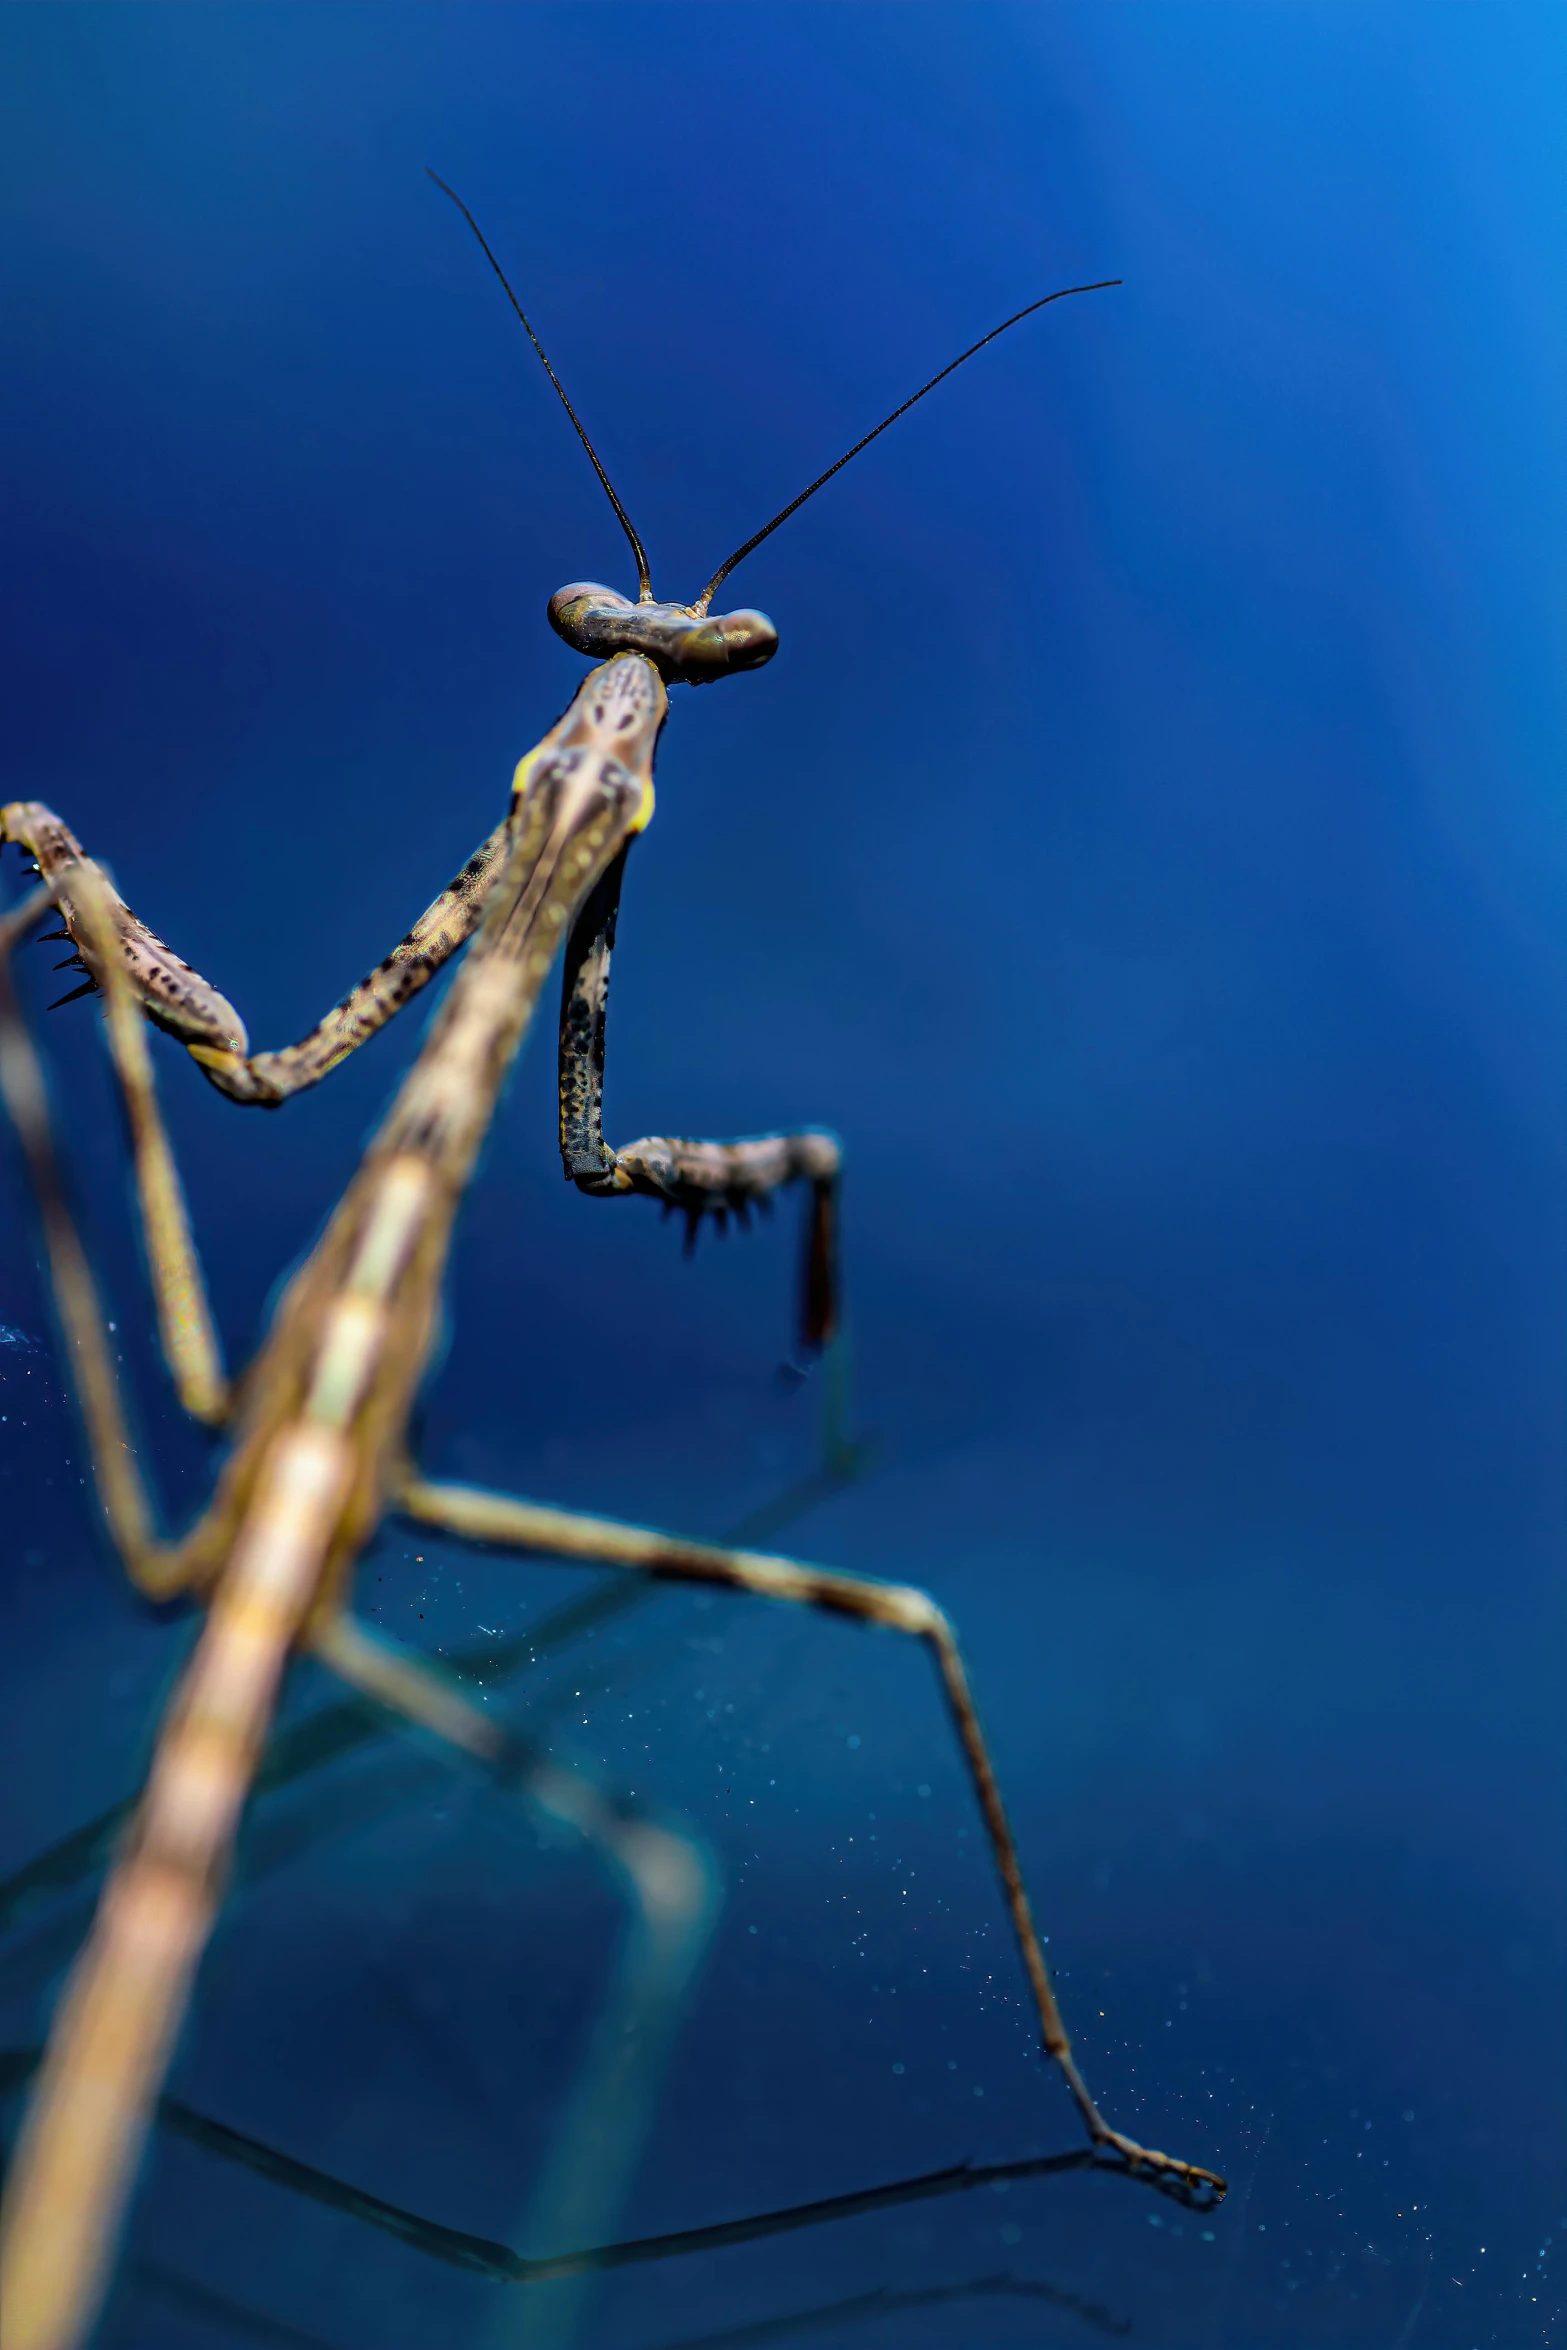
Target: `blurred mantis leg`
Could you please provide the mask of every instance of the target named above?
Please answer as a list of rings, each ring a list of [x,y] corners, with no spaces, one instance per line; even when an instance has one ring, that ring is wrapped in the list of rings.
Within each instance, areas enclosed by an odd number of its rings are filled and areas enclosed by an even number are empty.
[[[369,1629],[344,1610],[313,1624],[306,1636],[305,1647],[350,1687],[492,1768],[502,1763],[512,1744],[507,1731],[464,1694],[453,1679],[410,1650]]]
[[[152,1597],[167,1598],[187,1581],[182,1547],[169,1548],[156,1541],[149,1498],[137,1464],[97,1287],[66,1197],[40,1060],[17,1003],[10,970],[10,954],[17,942],[48,907],[44,892],[0,923],[0,1095],[22,1146],[43,1229],[51,1286],[74,1387],[87,1432],[94,1482],[110,1533],[132,1579]]]
[[[131,1130],[136,1184],[164,1357],[185,1410],[204,1423],[221,1423],[228,1415],[229,1391],[200,1261],[191,1232],[186,1201],[157,1100],[145,1022],[126,967],[114,951],[111,897],[96,867],[84,862],[72,881],[76,927],[103,976],[108,1039]]]
[[[624,1817],[597,1797],[600,1823],[595,1830],[579,1809],[579,1821],[620,1881],[630,1903],[627,1927],[580,2073],[517,2228],[517,2249],[538,2258],[614,2241],[656,2119],[661,2090],[723,1905],[718,1859],[693,1832],[666,1821]],[[586,2270],[533,2288],[498,2305],[488,2338],[489,2350],[566,2350],[583,2338],[603,2277]]]
[[[1130,2171],[1181,2195],[1217,2200],[1226,2183],[1208,2170],[1145,2147],[1106,2124],[1078,2071],[1033,1920],[1021,1866],[953,1628],[937,1605],[919,1589],[823,1570],[780,1557],[701,1543],[455,1485],[409,1477],[395,1495],[402,1513],[469,1539],[639,1570],[659,1579],[717,1586],[854,1618],[920,1638],[930,1650],[985,1826],[1023,1965],[1031,1985],[1044,2052],[1060,2067],[1093,2144],[1116,2153]]]
[[[307,1637],[311,1651],[354,1689],[486,1764],[551,1819],[574,1830],[613,1874],[628,1904],[628,1924],[613,1981],[594,2028],[588,2054],[519,2229],[521,2252],[541,2255],[609,2240],[639,2164],[691,1984],[705,1956],[721,1903],[714,1858],[695,1836],[617,1807],[587,1778],[527,1749],[429,1661],[388,1641],[345,1613],[327,1619]],[[586,2273],[534,2289],[498,2311],[489,2339],[493,2350],[564,2350],[577,2338],[598,2280]]]

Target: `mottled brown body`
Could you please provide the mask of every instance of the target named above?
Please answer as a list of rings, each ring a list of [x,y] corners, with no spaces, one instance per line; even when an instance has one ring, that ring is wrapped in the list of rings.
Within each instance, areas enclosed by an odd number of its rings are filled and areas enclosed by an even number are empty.
[[[324,1236],[284,1295],[249,1379],[232,1453],[211,1505],[189,1537],[171,1552],[149,1541],[146,1509],[115,1528],[134,1574],[158,1595],[205,1589],[210,1618],[171,1710],[137,1819],[59,2013],[19,2149],[0,2233],[0,2339],[8,2350],[59,2350],[79,2340],[95,2311],[142,2136],[221,1891],[232,1840],[290,1648],[316,1634],[341,1667],[354,1648],[338,1634],[348,1570],[382,1515],[401,1463],[409,1408],[429,1351],[453,1218],[500,1089],[577,906],[646,812],[665,692],[649,664],[630,656],[590,678],[563,720],[527,762],[480,939]],[[118,902],[76,849],[58,847],[74,910],[113,999],[146,974],[115,915]],[[52,1177],[42,1103],[11,1015],[0,1078],[46,1196]],[[68,1333],[91,1348],[96,1306],[59,1266]],[[116,1409],[98,1422],[84,1393],[97,1456],[125,1450]]]
[[[931,1648],[988,1832],[1049,2055],[1063,2069],[1095,2143],[1165,2190],[1187,2196],[1223,2192],[1213,2174],[1142,2147],[1104,2124],[1077,2073],[1030,1913],[1021,1870],[950,1624],[923,1593],[420,1481],[403,1468],[409,1412],[430,1350],[454,1216],[505,1078],[563,942],[562,1143],[568,1174],[589,1192],[650,1193],[690,1212],[736,1209],[799,1177],[813,1186],[803,1309],[808,1335],[829,1336],[835,1140],[815,1132],[722,1144],[652,1138],[615,1152],[601,1138],[604,1014],[616,905],[627,845],[652,813],[652,755],[667,703],[656,667],[630,652],[591,674],[561,722],[517,768],[512,814],[495,841],[473,950],[324,1235],[285,1292],[244,1389],[231,1452],[209,1509],[180,1545],[160,1545],[136,1470],[95,1290],[63,1200],[40,1076],[5,975],[8,951],[46,902],[62,905],[107,998],[110,1040],[138,1139],[137,1172],[160,1290],[166,1351],[186,1397],[220,1415],[225,1392],[177,1182],[158,1123],[139,1015],[244,1037],[228,1008],[138,923],[58,820],[30,806],[26,820],[46,881],[38,902],[0,927],[0,1088],[22,1137],[43,1208],[53,1277],[109,1523],[132,1575],[150,1595],[202,1592],[210,1615],[160,1741],[144,1800],[56,2019],[0,2214],[0,2343],[4,2350],[77,2350],[100,2302],[149,2117],[223,1888],[232,1841],[291,1649],[306,1643],[350,1681],[474,1752],[493,1731],[418,1659],[393,1655],[346,1613],[351,1566],[389,1504],[472,1539],[586,1556],[852,1616],[918,1637]],[[447,918],[466,922],[477,888]]]
[[[282,1296],[269,1337],[249,1379],[234,1451],[219,1486],[215,1538],[255,1488],[274,1433],[302,1408],[319,1369],[325,1328],[367,1235],[387,1213],[388,1185],[408,1185],[411,1169],[422,1174],[416,1234],[384,1303],[374,1374],[356,1408],[357,1461],[323,1584],[322,1603],[336,1604],[343,1575],[380,1517],[433,1330],[453,1219],[500,1089],[577,904],[640,818],[651,787],[652,749],[666,709],[661,687],[643,662],[613,664],[594,696],[585,692],[525,766],[507,854],[489,894],[483,936],[318,1245]]]

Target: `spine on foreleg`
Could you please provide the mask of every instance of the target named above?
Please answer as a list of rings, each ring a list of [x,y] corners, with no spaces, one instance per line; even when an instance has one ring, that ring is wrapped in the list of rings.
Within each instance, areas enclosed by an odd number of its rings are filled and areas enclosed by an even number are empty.
[[[91,1936],[63,1996],[11,2172],[0,2234],[0,2345],[5,2350],[76,2350],[96,2316],[144,2137],[213,1918],[239,1818],[272,1713],[286,1658],[314,1598],[352,1474],[352,1449],[335,1430],[295,1426],[276,1439],[159,1748],[128,1845],[103,1894]]]
[[[248,1037],[235,1007],[131,912],[100,866],[85,853],[75,835],[51,809],[39,802],[12,802],[0,808],[0,843],[13,839],[34,857],[41,876],[52,885],[58,910],[93,984],[103,985],[103,949],[117,952],[140,1004],[149,1017],[194,1052],[212,1074],[221,1069],[231,1073],[223,1088],[242,1100],[266,1098],[247,1073]],[[94,890],[101,902],[97,924],[78,902],[85,890]]]

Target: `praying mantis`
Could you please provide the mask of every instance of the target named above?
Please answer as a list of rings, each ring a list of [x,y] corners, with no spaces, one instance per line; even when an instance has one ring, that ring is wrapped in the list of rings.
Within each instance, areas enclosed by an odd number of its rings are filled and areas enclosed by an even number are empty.
[[[108,2284],[145,2136],[220,1900],[235,1834],[291,1653],[308,1651],[353,1688],[462,1750],[492,1760],[503,1734],[452,1680],[360,1623],[350,1606],[354,1562],[388,1511],[456,1537],[801,1605],[897,1631],[927,1646],[982,1816],[1046,2054],[1061,2070],[1096,2155],[1184,2200],[1211,2204],[1226,2192],[1217,2173],[1146,2147],[1105,2121],[1079,2073],[1036,1932],[1015,1846],[952,1624],[924,1592],[745,1549],[694,1541],[424,1477],[408,1456],[408,1420],[434,1344],[454,1218],[505,1081],[557,959],[564,962],[559,1054],[561,1150],[567,1176],[588,1196],[647,1195],[699,1222],[747,1212],[790,1184],[808,1189],[799,1342],[819,1352],[836,1330],[837,1140],[816,1129],[719,1142],[653,1137],[614,1149],[602,1126],[607,988],[626,853],[653,814],[653,759],[674,684],[705,684],[769,661],[778,632],[760,611],[711,612],[713,595],[742,560],[880,433],[994,337],[1056,300],[1120,282],[1059,289],[1019,311],[930,379],[726,560],[691,605],[657,601],[643,544],[487,241],[456,193],[436,180],[466,219],[532,341],[623,528],[637,566],[637,600],[588,582],[562,587],[548,605],[553,628],[594,664],[560,719],[517,766],[505,817],[395,949],[296,1046],[254,1054],[236,1011],[134,915],[61,819],[36,801],[0,807],[0,836],[31,854],[41,885],[0,923],[0,1085],[38,1200],[53,1291],[105,1522],[134,1585],[151,1600],[198,1599],[207,1619],[161,1730],[146,1787],[57,2012],[14,2157],[0,2223],[0,2350],[71,2350],[88,2336]],[[272,1106],[320,1080],[402,1009],[464,945],[467,955],[322,1237],[287,1285],[240,1390],[228,1384],[181,1187],[156,1097],[145,1023],[174,1036],[213,1084],[237,1103]],[[99,1295],[68,1204],[40,1065],[9,976],[12,950],[50,912],[104,1006],[108,1045],[126,1111],[163,1353],[183,1407],[232,1438],[211,1502],[181,1541],[163,1542],[133,1450]]]

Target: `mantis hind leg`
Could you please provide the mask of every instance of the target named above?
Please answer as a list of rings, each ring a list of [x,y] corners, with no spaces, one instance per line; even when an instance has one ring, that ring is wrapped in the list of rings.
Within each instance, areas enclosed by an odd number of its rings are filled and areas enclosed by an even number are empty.
[[[924,1643],[934,1662],[952,1725],[987,1834],[1021,1962],[1030,1986],[1044,2054],[1060,2068],[1092,2144],[1130,2173],[1183,2201],[1203,2208],[1223,2198],[1227,2183],[1210,2170],[1145,2146],[1107,2124],[1082,2079],[1057,2001],[1025,1886],[1020,1861],[955,1632],[941,1609],[921,1590],[825,1570],[757,1552],[706,1544],[460,1486],[408,1477],[394,1498],[403,1514],[470,1540],[638,1570],[654,1578],[720,1587],[827,1612],[914,1636]]]

